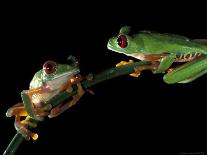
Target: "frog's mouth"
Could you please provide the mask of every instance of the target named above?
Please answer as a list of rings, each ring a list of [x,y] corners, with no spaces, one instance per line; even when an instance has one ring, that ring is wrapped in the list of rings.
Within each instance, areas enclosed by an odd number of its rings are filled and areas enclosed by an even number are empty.
[[[68,72],[61,74],[60,75],[55,77],[54,79],[56,79],[67,76],[70,76],[68,77],[73,76],[79,73],[81,71],[78,69],[73,69],[75,70],[70,70],[72,71]]]
[[[132,53],[128,54],[122,51],[117,49],[112,46],[111,40],[110,39],[107,45],[107,48],[110,50],[115,52],[118,53],[125,55],[133,59],[135,58],[139,60],[145,60],[145,58],[146,54],[140,53]]]
[[[115,47],[113,47],[112,41],[113,43],[113,38],[112,38],[108,41],[107,46],[107,48],[112,51],[114,51],[120,53],[121,53],[118,49],[117,51]]]
[[[52,80],[46,81],[46,83],[49,87],[51,90],[55,90],[61,88],[59,87],[65,84],[70,80],[71,80],[72,77],[80,72],[79,69],[74,69],[70,71],[59,75],[59,76],[53,78]]]
[[[127,55],[124,51],[122,52],[121,50],[124,50],[117,47],[114,47],[112,43],[113,40],[110,39],[108,42],[107,47],[109,50],[119,53]]]

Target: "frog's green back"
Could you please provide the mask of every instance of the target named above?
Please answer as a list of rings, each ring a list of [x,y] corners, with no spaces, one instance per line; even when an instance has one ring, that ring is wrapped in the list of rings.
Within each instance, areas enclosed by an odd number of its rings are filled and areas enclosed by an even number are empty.
[[[139,40],[141,39],[143,43],[143,51],[144,53],[155,54],[161,54],[167,52],[165,53],[171,52],[169,53],[176,52],[180,52],[184,53],[195,52],[206,54],[207,54],[207,46],[197,43],[196,43],[185,37],[177,35],[171,34],[162,34],[154,32],[142,31],[136,35],[132,36],[137,40]]]

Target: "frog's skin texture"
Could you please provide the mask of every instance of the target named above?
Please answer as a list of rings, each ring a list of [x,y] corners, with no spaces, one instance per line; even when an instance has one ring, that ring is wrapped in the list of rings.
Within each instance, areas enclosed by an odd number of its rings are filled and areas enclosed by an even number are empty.
[[[141,31],[135,34],[130,34],[130,27],[126,26],[121,28],[119,34],[109,39],[107,46],[107,48],[113,51],[127,55],[138,59],[144,61],[151,61],[153,65],[149,66],[144,66],[140,68],[134,68],[138,75],[142,70],[147,69],[151,69],[155,73],[162,73],[167,71],[168,73],[164,75],[163,79],[166,83],[170,84],[179,83],[186,83],[190,82],[207,73],[207,46],[205,45],[207,41],[203,39],[190,40],[189,38],[177,35],[171,34],[162,34],[154,32],[146,31]],[[169,67],[175,62],[182,62],[185,64],[173,69]],[[125,62],[121,62],[119,65],[125,64]]]
[[[37,134],[32,132],[27,128],[34,128],[37,124],[31,121],[30,122],[30,118],[40,121],[47,116],[51,118],[57,116],[69,108],[77,102],[85,92],[82,88],[80,82],[82,78],[79,74],[79,67],[74,63],[70,65],[66,64],[58,64],[53,61],[48,61],[44,63],[43,68],[36,73],[30,83],[29,90],[22,91],[22,96],[28,96],[32,109],[34,116],[29,115],[28,109],[26,109],[28,104],[22,97],[23,103],[19,103],[9,109],[6,114],[8,117],[15,116],[15,126],[16,130],[24,136],[28,140],[31,138],[35,140],[37,139]],[[59,93],[63,91],[71,92],[73,88],[71,87],[76,84],[78,88],[77,94],[73,96],[73,98],[69,101],[56,107],[51,110],[52,107],[45,106],[47,101]],[[24,120],[22,120],[22,117],[27,118]]]

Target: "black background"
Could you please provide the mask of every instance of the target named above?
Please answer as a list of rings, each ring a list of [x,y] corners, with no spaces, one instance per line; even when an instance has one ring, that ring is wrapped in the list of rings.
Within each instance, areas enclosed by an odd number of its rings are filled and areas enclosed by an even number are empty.
[[[16,132],[13,126],[14,118],[5,118],[5,113],[7,109],[21,100],[20,93],[23,89],[27,89],[30,81],[36,71],[40,69],[46,60],[51,59],[61,63],[64,63],[68,55],[74,55],[80,59],[80,67],[82,75],[90,73],[96,73],[113,66],[120,61],[130,59],[125,56],[109,51],[106,47],[107,42],[110,37],[117,34],[121,26],[128,25],[138,30],[151,30],[161,32],[173,33],[183,35],[192,38],[207,38],[206,12],[200,3],[190,5],[189,2],[184,5],[177,3],[166,3],[156,4],[149,2],[144,3],[136,2],[124,2],[119,1],[112,6],[111,2],[98,3],[81,2],[78,4],[14,4],[10,4],[2,11],[1,26],[1,82],[0,105],[0,153],[2,153]],[[178,154],[184,152],[205,152],[206,140],[206,83],[207,77],[204,76],[189,84],[180,84],[168,85],[163,82],[162,75],[155,75],[145,70],[138,79],[127,76],[119,77],[115,79],[102,83],[91,88],[95,92],[94,96],[87,94],[72,108],[57,118],[52,119],[48,119],[44,122],[38,124],[37,132],[39,133],[39,139],[35,142],[24,142],[19,149],[17,154],[40,154],[44,153],[53,154],[98,154],[121,153],[128,154],[169,153]]]

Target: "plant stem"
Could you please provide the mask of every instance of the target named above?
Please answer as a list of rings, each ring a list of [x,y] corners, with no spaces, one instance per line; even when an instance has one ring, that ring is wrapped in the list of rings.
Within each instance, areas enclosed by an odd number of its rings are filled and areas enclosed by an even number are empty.
[[[5,151],[3,155],[12,155],[16,153],[14,152],[16,152],[18,148],[24,140],[24,138],[21,134],[17,132],[15,136],[14,136],[12,140]]]
[[[93,77],[92,76],[92,80],[88,80],[82,81],[82,85],[84,88],[88,88],[94,85],[104,81],[109,80],[113,78],[118,77],[123,75],[127,75],[133,73],[134,71],[134,67],[139,66],[150,65],[151,63],[147,61],[140,61],[138,62],[130,63],[126,65],[114,68],[111,68],[103,71],[97,74]]]

